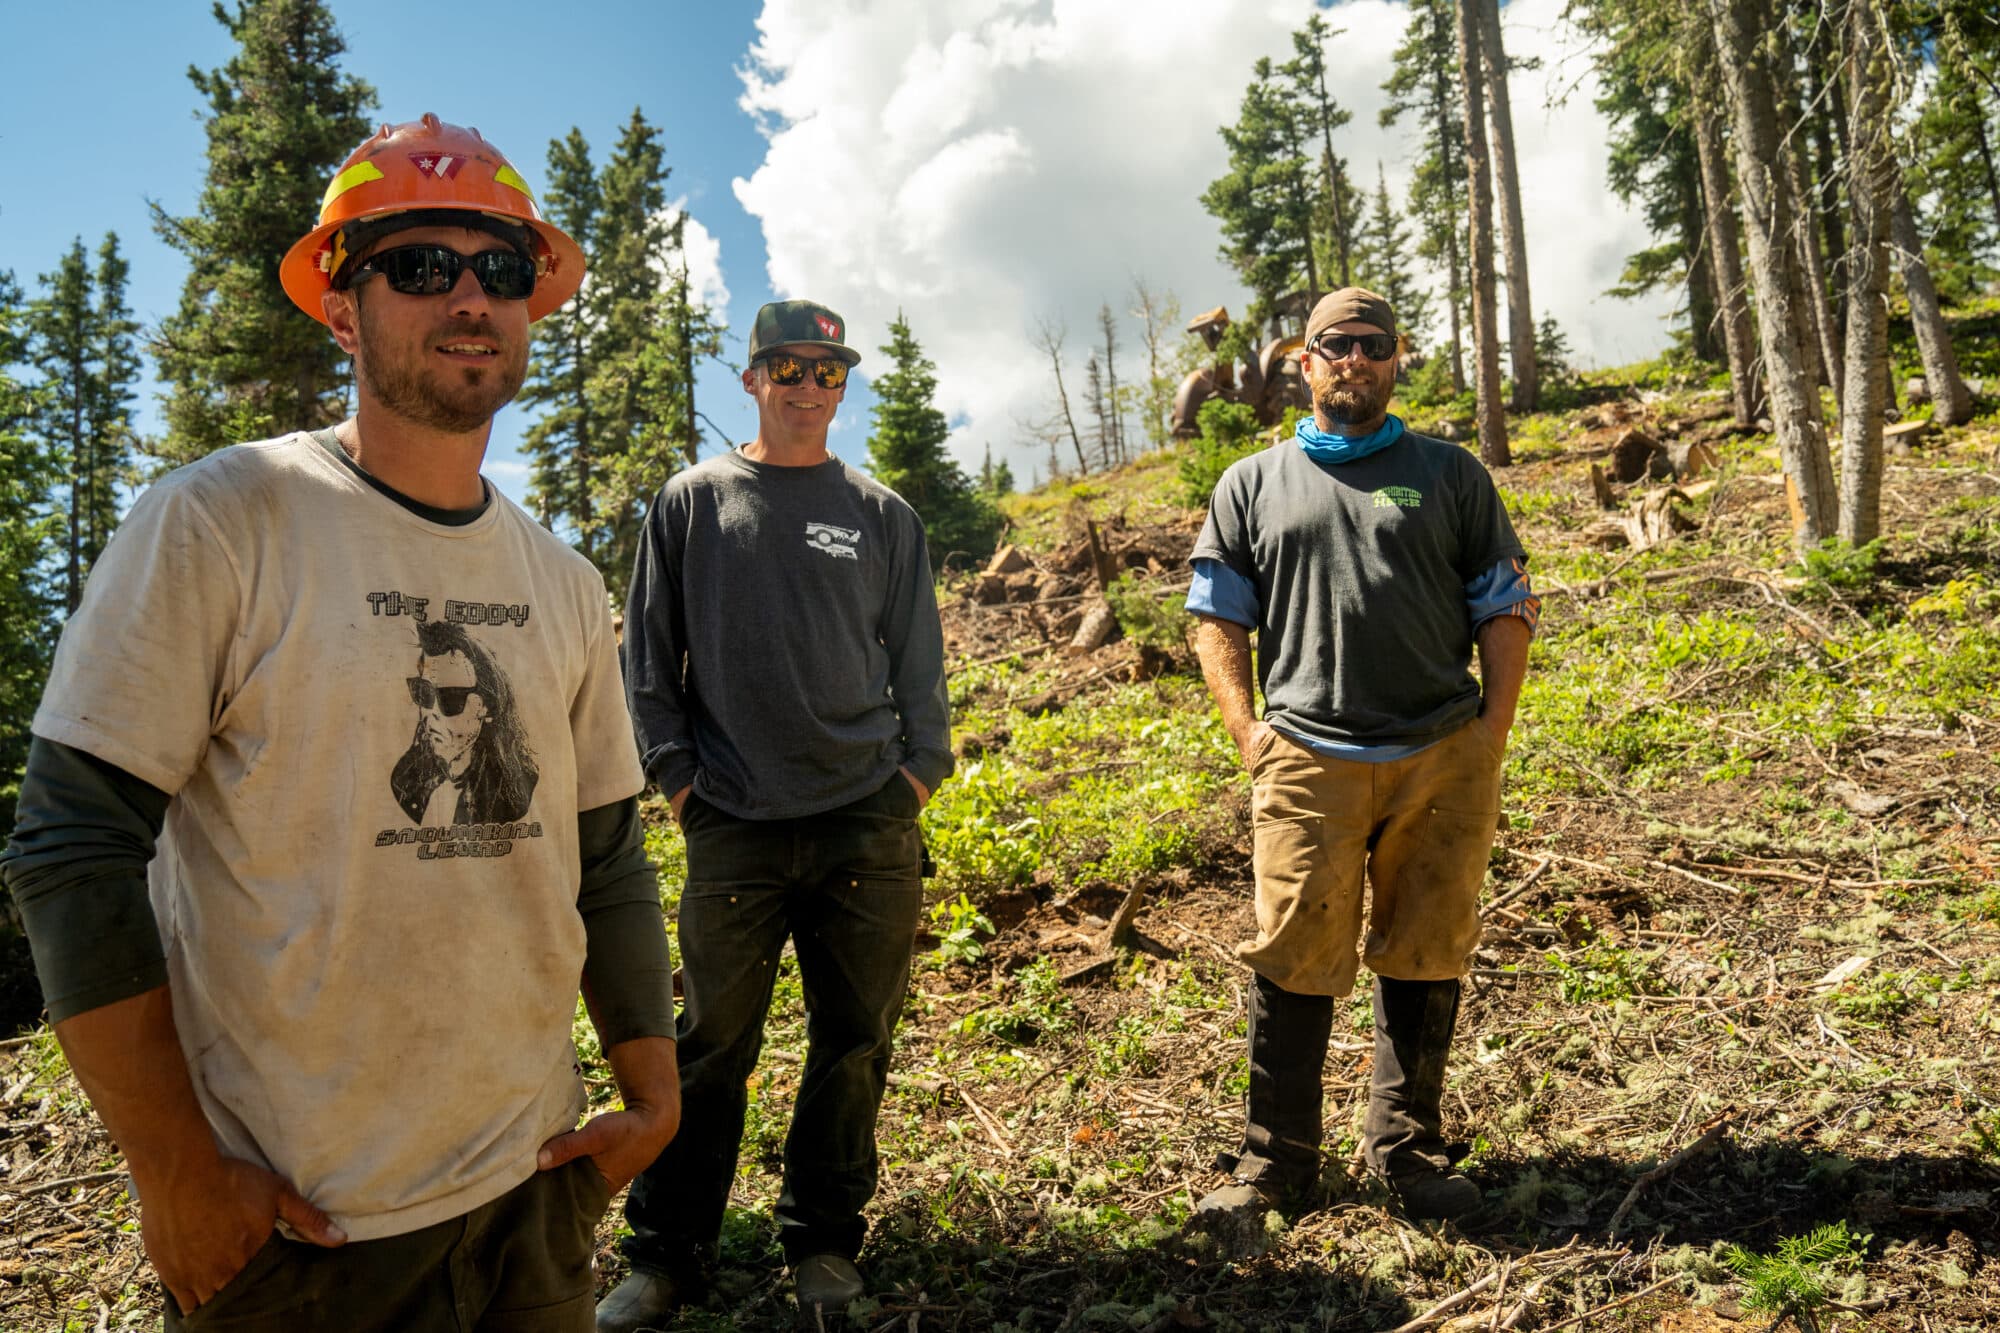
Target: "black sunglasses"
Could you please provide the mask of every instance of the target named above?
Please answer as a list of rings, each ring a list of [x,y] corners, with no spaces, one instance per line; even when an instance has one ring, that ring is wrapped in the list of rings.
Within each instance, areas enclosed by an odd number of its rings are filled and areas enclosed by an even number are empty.
[[[483,290],[491,297],[504,300],[526,300],[534,291],[537,275],[535,262],[513,249],[488,250],[467,257],[441,244],[413,244],[380,251],[352,269],[341,286],[349,288],[371,275],[381,275],[393,290],[407,295],[443,295],[454,289],[462,272],[469,267]]]
[[[815,383],[821,388],[832,390],[841,388],[847,380],[850,367],[846,362],[837,358],[809,359],[790,354],[775,354],[764,359],[767,373],[774,384],[788,387],[802,384],[809,368]]]
[[[476,686],[454,687],[439,687],[425,677],[408,677],[407,683],[413,702],[421,709],[435,709],[446,717],[457,717],[464,711],[468,697],[476,692]]]
[[[1337,362],[1347,359],[1355,346],[1359,345],[1365,357],[1371,361],[1382,362],[1390,360],[1398,349],[1398,339],[1394,334],[1377,333],[1361,335],[1324,334],[1311,345],[1311,350],[1331,361]]]

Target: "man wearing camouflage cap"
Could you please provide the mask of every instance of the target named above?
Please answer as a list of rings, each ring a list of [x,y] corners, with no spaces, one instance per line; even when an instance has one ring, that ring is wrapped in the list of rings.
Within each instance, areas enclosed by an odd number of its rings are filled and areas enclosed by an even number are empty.
[[[794,299],[763,306],[755,320],[743,384],[758,406],[757,439],[671,478],[647,516],[627,606],[625,673],[647,778],[669,799],[686,838],[689,873],[677,920],[685,1001],[679,1024],[683,1129],[658,1162],[635,1181],[626,1207],[633,1274],[599,1307],[599,1333],[630,1333],[703,1296],[737,1162],[751,1076],[785,941],[792,941],[806,998],[808,1049],[787,1140],[776,1220],[806,1326],[832,1321],[865,1287],[855,1266],[877,1177],[875,1127],[921,907],[919,809],[952,770],[939,618],[920,518],[899,496],[827,452],[827,435],[857,355],[842,319],[823,305]]]
[[[1539,607],[1525,572],[1526,557],[1485,468],[1463,448],[1415,434],[1388,411],[1400,349],[1393,310],[1381,295],[1353,287],[1329,294],[1310,313],[1301,361],[1314,409],[1288,441],[1235,463],[1219,481],[1191,559],[1196,574],[1186,604],[1199,618],[1197,648],[1207,682],[1251,776],[1257,936],[1238,950],[1255,974],[1249,1000],[1250,1082],[1245,1137],[1228,1182],[1198,1204],[1197,1221],[1311,1206],[1320,1166],[1322,1077],[1335,1001],[1351,993],[1360,962],[1374,972],[1375,1054],[1362,1146],[1370,1168],[1394,1188],[1411,1217],[1464,1216],[1482,1200],[1441,1135],[1441,1095],[1463,975],[1479,936],[1477,898],[1498,819],[1500,772]],[[1264,715],[1254,712],[1249,634],[1255,630]],[[1482,674],[1469,670],[1476,645]]]
[[[426,117],[375,134],[333,176],[317,225],[282,262],[285,291],[354,358],[357,414],[333,427],[225,449],[164,477],[141,496],[94,568],[43,697],[4,876],[21,905],[56,1035],[138,1186],[144,1245],[165,1289],[167,1328],[322,1333],[591,1328],[593,1231],[610,1197],[672,1137],[678,1115],[667,944],[655,877],[643,854],[636,800],[642,784],[601,576],[479,476],[494,414],[522,385],[530,326],[578,290],[583,254],[540,216],[523,178],[478,132]],[[580,981],[624,1105],[577,1127],[585,1102],[572,1036]]]

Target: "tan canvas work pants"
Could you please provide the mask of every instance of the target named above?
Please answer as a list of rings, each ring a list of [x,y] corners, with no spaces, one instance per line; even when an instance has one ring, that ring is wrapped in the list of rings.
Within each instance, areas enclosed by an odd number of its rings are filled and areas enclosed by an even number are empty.
[[[1477,900],[1497,827],[1502,748],[1478,718],[1407,759],[1372,763],[1323,756],[1275,731],[1250,758],[1257,936],[1237,951],[1254,971],[1292,993],[1344,997],[1352,991],[1359,962],[1379,975],[1401,980],[1443,980],[1462,976],[1480,935]],[[1364,880],[1367,887],[1368,929],[1362,941]]]

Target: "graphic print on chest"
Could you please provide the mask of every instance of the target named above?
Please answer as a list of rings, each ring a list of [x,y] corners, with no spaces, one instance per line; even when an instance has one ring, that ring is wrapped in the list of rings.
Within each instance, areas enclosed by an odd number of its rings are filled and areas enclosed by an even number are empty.
[[[1372,506],[1376,508],[1407,508],[1412,509],[1421,507],[1423,497],[1421,492],[1411,487],[1390,485],[1373,493]]]
[[[846,528],[826,523],[807,521],[805,525],[805,538],[809,546],[831,557],[858,560],[857,547],[862,534],[860,530]]]
[[[416,642],[415,672],[402,680],[417,714],[407,746],[388,774],[390,793],[414,827],[381,831],[376,846],[415,844],[420,861],[447,857],[506,855],[517,837],[541,836],[539,824],[524,824],[539,777],[512,683],[491,648],[467,627],[473,624],[518,628],[528,621],[528,606],[447,601],[443,620],[426,615],[429,598],[368,596],[374,614],[413,619]]]

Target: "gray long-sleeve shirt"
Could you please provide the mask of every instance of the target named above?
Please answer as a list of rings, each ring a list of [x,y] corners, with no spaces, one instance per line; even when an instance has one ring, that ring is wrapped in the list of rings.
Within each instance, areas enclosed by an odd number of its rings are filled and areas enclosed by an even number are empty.
[[[762,464],[734,451],[677,475],[663,488],[646,520],[627,607],[625,675],[644,768],[664,794],[692,785],[703,800],[743,819],[780,819],[824,812],[878,790],[901,765],[933,790],[952,770],[942,636],[920,519],[893,491],[836,459],[805,468]]]

